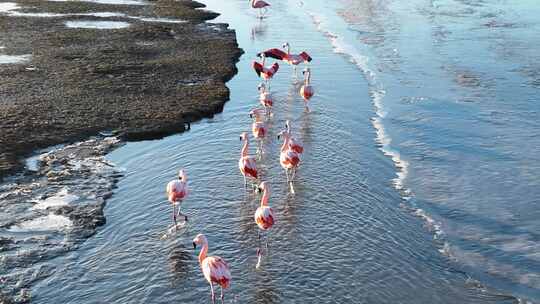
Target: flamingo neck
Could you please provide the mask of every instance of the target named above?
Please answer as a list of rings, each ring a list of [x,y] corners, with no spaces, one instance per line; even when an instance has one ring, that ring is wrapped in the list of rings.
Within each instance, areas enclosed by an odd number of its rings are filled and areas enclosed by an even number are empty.
[[[241,151],[241,156],[244,157],[248,155],[248,139],[246,139],[248,138],[244,139],[244,143],[243,147]]]
[[[206,243],[203,243],[202,248],[199,254],[199,263],[202,264],[202,263],[207,257],[208,247],[208,243],[204,242]]]
[[[263,56],[262,59],[262,65],[264,69],[265,66],[266,56]]]
[[[305,78],[305,85],[308,86],[310,84],[311,76],[310,72],[307,72]]]
[[[285,133],[283,134],[284,140],[283,144],[281,148],[281,152],[285,152],[287,150],[289,141],[289,137],[290,137],[288,133]]]
[[[263,195],[261,199],[261,206],[268,206],[269,196],[270,198],[270,190],[265,187],[265,189],[263,193]]]

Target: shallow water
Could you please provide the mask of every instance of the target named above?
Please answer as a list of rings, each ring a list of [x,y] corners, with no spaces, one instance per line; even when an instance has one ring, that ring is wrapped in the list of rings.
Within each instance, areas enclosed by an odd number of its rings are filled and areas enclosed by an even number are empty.
[[[488,287],[463,272],[462,262],[449,259],[443,253],[446,239],[441,239],[441,224],[429,211],[418,210],[419,196],[414,184],[418,162],[403,150],[404,135],[398,132],[403,126],[396,120],[407,112],[391,104],[393,86],[385,81],[393,75],[377,65],[379,59],[394,68],[405,59],[380,57],[378,50],[387,56],[400,54],[400,50],[383,44],[397,34],[391,31],[393,25],[381,24],[380,28],[391,27],[388,31],[359,39],[360,28],[352,28],[338,14],[341,4],[315,1],[302,5],[296,1],[274,1],[270,16],[260,21],[244,0],[224,2],[211,0],[208,8],[224,13],[217,21],[228,22],[236,30],[240,45],[246,53],[238,64],[239,74],[227,84],[231,90],[231,100],[220,115],[192,126],[190,132],[156,141],[129,143],[110,154],[108,159],[126,171],[106,209],[107,225],[77,250],[52,261],[56,270],[32,289],[35,303],[164,302],[199,303],[209,301],[209,288],[201,275],[191,241],[197,233],[206,233],[210,243],[210,252],[226,259],[232,268],[233,284],[227,295],[227,303],[304,303],[311,301],[326,303],[513,303],[513,289],[495,290],[489,287],[493,280],[484,280]],[[260,163],[263,179],[269,181],[273,190],[270,202],[277,214],[277,224],[270,234],[269,251],[263,260],[261,270],[255,270],[258,241],[253,215],[260,197],[244,191],[237,165],[241,145],[237,136],[250,127],[249,110],[257,105],[256,75],[249,67],[255,53],[266,48],[281,46],[284,41],[290,41],[293,51],[307,49],[314,59],[312,67],[316,95],[312,101],[312,113],[305,113],[298,92],[298,86],[292,84],[290,67],[283,65],[272,85],[276,105],[269,138],[265,145],[266,154]],[[278,161],[279,142],[275,137],[287,118],[292,120],[295,134],[303,141],[306,149],[294,196],[290,194]],[[189,225],[172,238],[160,239],[171,222],[169,205],[165,202],[164,187],[181,166],[187,169],[192,193],[182,209],[190,215]],[[462,76],[463,83],[474,83],[474,78]],[[409,100],[421,102],[421,96]]]
[[[268,19],[258,20],[245,1],[207,0],[208,7],[223,14],[217,21],[230,23],[246,53],[238,64],[239,74],[228,83],[232,96],[223,113],[194,125],[189,132],[159,140],[126,144],[107,156],[124,174],[106,208],[107,225],[77,249],[35,267],[32,294],[34,303],[204,303],[209,301],[209,288],[201,274],[191,242],[196,233],[206,233],[210,243],[210,254],[220,255],[230,263],[233,277],[232,287],[226,294],[227,303],[498,303],[516,303],[515,296],[538,301],[538,255],[537,220],[537,156],[530,152],[537,146],[537,107],[531,106],[534,100],[536,54],[519,45],[520,40],[504,31],[519,29],[522,37],[534,41],[535,17],[527,2],[510,10],[504,4],[484,2],[474,5],[467,2],[321,1],[274,0]],[[282,65],[273,83],[275,110],[261,168],[263,179],[269,181],[273,190],[270,202],[277,215],[277,223],[270,233],[269,250],[259,270],[255,270],[258,241],[253,215],[260,197],[244,191],[237,165],[241,145],[237,136],[250,128],[249,110],[258,105],[256,76],[249,66],[256,52],[272,47],[279,47],[288,40],[294,52],[306,49],[314,59],[312,67],[316,96],[311,100],[312,113],[305,113],[289,66]],[[278,159],[280,143],[275,136],[287,119],[292,120],[295,135],[303,141],[306,149],[293,197],[289,192]],[[187,170],[192,192],[182,209],[191,217],[187,227],[168,239],[161,239],[171,222],[169,205],[165,202],[164,188],[181,166]],[[78,194],[59,187],[53,194],[33,202],[34,211],[45,205],[67,204]],[[60,230],[70,226],[50,216],[34,219]],[[10,227],[33,228],[32,219]],[[522,19],[503,18],[501,11],[510,11]],[[509,97],[508,84],[514,89]]]

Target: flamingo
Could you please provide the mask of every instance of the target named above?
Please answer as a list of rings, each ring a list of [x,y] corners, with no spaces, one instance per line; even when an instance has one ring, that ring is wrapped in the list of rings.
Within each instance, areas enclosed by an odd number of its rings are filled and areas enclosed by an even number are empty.
[[[275,218],[273,210],[268,206],[268,202],[270,194],[270,188],[268,182],[262,182],[259,186],[258,190],[263,191],[263,195],[261,199],[261,205],[257,209],[254,216],[255,221],[258,226],[260,230],[267,231],[273,226],[275,222]],[[256,268],[259,268],[262,255],[260,247],[257,251],[258,260]],[[266,242],[266,247],[268,247],[268,239]]]
[[[205,278],[208,282],[210,284],[211,290],[212,303],[215,304],[215,297],[213,285],[215,283],[221,286],[221,302],[224,303],[224,296],[223,289],[230,287],[231,276],[229,268],[227,264],[221,257],[217,256],[207,256],[208,248],[208,242],[206,237],[202,234],[198,234],[193,241],[194,250],[198,245],[203,246],[199,254],[199,261],[201,269]]]
[[[257,54],[258,57],[268,57],[276,59],[281,60],[293,66],[294,74],[297,78],[297,70],[296,66],[302,63],[310,63],[312,60],[311,56],[306,52],[304,51],[298,54],[291,54],[290,49],[290,44],[287,42],[285,42],[282,47],[287,50],[287,53],[277,48],[273,48]]]
[[[243,147],[241,151],[241,156],[239,160],[239,168],[244,178],[245,187],[247,187],[247,178],[252,178],[257,180],[258,174],[256,164],[256,159],[253,157],[248,155],[249,138],[247,132],[243,132],[240,136],[240,140],[244,141]]]
[[[183,215],[186,222],[188,219],[187,215],[182,214],[180,209],[182,201],[188,196],[187,176],[184,170],[182,168],[179,172],[178,179],[169,182],[166,187],[166,192],[168,197],[168,201],[172,204],[173,208],[173,219],[176,226],[177,223],[177,216]],[[178,211],[175,210],[178,206]]]
[[[273,105],[273,100],[271,94],[264,83],[260,83],[258,87],[258,91],[260,92],[259,99],[259,100],[261,104],[265,109],[267,115],[271,114],[271,110]]]
[[[259,140],[259,143],[257,151],[258,154],[262,154],[262,149],[263,141],[267,133],[267,127],[264,121],[263,120],[264,114],[264,110],[262,109],[253,109],[250,113],[250,117],[254,119],[254,121],[252,125],[252,133],[254,137],[255,138]]]
[[[292,193],[294,194],[293,182],[295,177],[296,171],[300,163],[300,154],[294,151],[289,147],[290,139],[290,133],[286,130],[284,130],[278,134],[278,139],[283,136],[284,140],[280,152],[280,163],[282,167],[285,171],[287,181],[290,185]],[[288,172],[291,171],[291,173]]]
[[[254,69],[258,76],[262,78],[265,81],[269,89],[269,82],[273,77],[275,73],[279,70],[279,64],[276,62],[271,65],[272,66],[266,67],[265,66],[266,56],[263,55],[261,58],[262,58],[262,63],[255,61],[253,61],[252,65]]]
[[[311,72],[310,68],[306,68],[303,72],[304,76],[304,84],[301,88],[300,90],[300,94],[304,100],[306,109],[309,112],[308,102],[312,97],[314,94],[314,90],[310,83],[311,81]]]
[[[289,141],[289,149],[299,154],[302,154],[304,150],[302,143],[292,136],[291,128],[290,126],[291,124],[289,120],[287,120],[285,125],[286,127],[286,129],[290,136]]]
[[[258,13],[259,17],[260,18],[262,19],[267,10],[267,7],[271,5],[270,4],[262,0],[251,0],[251,4],[252,8],[257,9],[259,9]],[[264,9],[264,12],[261,11]]]

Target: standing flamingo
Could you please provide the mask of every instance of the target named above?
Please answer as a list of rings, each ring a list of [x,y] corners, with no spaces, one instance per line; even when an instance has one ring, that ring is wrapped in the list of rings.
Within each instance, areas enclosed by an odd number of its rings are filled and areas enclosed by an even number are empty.
[[[260,83],[258,87],[258,91],[260,92],[259,99],[260,103],[262,104],[265,109],[267,115],[271,115],[271,112],[273,104],[273,100],[271,94],[264,83]]]
[[[279,70],[279,65],[277,62],[273,63],[270,67],[265,67],[266,58],[263,54],[262,59],[262,63],[256,62],[258,61],[253,61],[252,65],[254,69],[258,76],[262,78],[266,83],[267,84],[269,90],[269,82],[273,77],[275,73]]]
[[[268,204],[270,193],[270,188],[268,182],[262,182],[259,186],[258,190],[263,191],[263,195],[261,199],[261,205],[257,209],[254,216],[255,221],[258,226],[261,230],[266,231],[270,229],[274,225],[275,221],[275,217],[272,208],[269,207]],[[257,251],[258,260],[256,268],[259,268],[262,256],[262,252],[260,248],[258,248]],[[268,247],[268,238],[266,241],[266,247]]]
[[[258,17],[262,19],[267,10],[267,7],[271,5],[270,4],[262,0],[251,0],[251,4],[252,8],[257,9],[259,9],[258,13]]]
[[[304,100],[305,106],[307,111],[309,112],[308,102],[312,97],[314,94],[314,90],[310,83],[311,81],[311,72],[310,68],[306,68],[303,72],[304,76],[304,84],[301,88],[300,90],[300,94]]]
[[[304,51],[298,54],[291,54],[290,49],[290,44],[287,42],[283,44],[283,48],[287,50],[287,53],[277,48],[273,48],[257,54],[258,57],[268,57],[284,61],[293,67],[295,79],[297,76],[297,66],[301,63],[310,63],[312,60],[311,56],[306,52]]]
[[[240,136],[240,140],[244,141],[243,147],[241,151],[241,156],[239,160],[239,168],[244,178],[245,187],[247,187],[247,178],[252,178],[257,180],[258,176],[256,161],[254,157],[248,155],[249,140],[247,132],[243,132]]]
[[[286,129],[278,134],[278,139],[283,136],[284,140],[280,152],[280,163],[282,167],[285,171],[287,181],[290,185],[292,194],[294,194],[293,182],[295,177],[296,171],[300,163],[300,155],[296,152],[289,148],[290,138],[291,136]],[[291,173],[288,172],[291,171]]]
[[[252,133],[255,139],[257,139],[259,143],[257,149],[257,154],[261,155],[262,157],[263,149],[263,141],[266,136],[267,132],[267,127],[264,121],[265,115],[265,111],[262,109],[253,109],[250,113],[250,117],[254,119],[254,121],[252,125]]]
[[[211,290],[212,303],[215,304],[215,297],[213,285],[215,283],[221,286],[221,302],[224,303],[224,296],[223,289],[230,287],[231,276],[229,268],[227,264],[221,257],[217,256],[207,256],[208,248],[208,242],[206,237],[202,234],[198,234],[193,241],[193,245],[195,250],[197,245],[201,245],[202,248],[199,254],[199,261],[201,269],[205,278],[208,282],[210,284]]]
[[[292,137],[291,124],[289,120],[287,120],[285,126],[286,124],[286,129],[290,136],[289,141],[289,148],[295,152],[299,154],[302,154],[304,150],[304,148],[301,142],[297,140],[293,135]]]
[[[187,215],[181,214],[181,204],[183,200],[188,196],[187,175],[183,169],[179,171],[178,179],[169,182],[166,187],[166,192],[168,197],[168,201],[172,204],[173,208],[173,219],[176,226],[177,224],[177,216],[183,215],[186,222],[188,219]],[[178,211],[175,210],[178,206]]]

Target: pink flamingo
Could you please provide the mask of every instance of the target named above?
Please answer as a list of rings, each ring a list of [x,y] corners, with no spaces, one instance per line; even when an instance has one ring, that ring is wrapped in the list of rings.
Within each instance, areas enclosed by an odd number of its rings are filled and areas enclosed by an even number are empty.
[[[258,207],[255,213],[254,218],[256,223],[261,230],[266,231],[270,229],[275,223],[275,218],[273,210],[268,205],[269,198],[270,194],[270,188],[268,182],[262,182],[259,186],[259,191],[263,191],[263,195],[261,199],[260,207]],[[258,260],[256,268],[259,268],[261,260],[262,254],[261,249],[258,247],[257,252]],[[268,238],[266,241],[266,247],[268,247]],[[260,233],[259,236],[260,239]]]
[[[181,213],[181,202],[188,196],[187,175],[183,169],[179,171],[178,179],[169,182],[166,187],[166,192],[168,197],[168,201],[172,204],[173,208],[173,219],[176,226],[177,223],[177,216],[182,215],[185,217],[185,221],[189,220],[187,216]],[[178,211],[175,210],[178,206]]]
[[[269,82],[277,72],[279,69],[279,65],[277,62],[273,63],[270,67],[265,67],[266,56],[262,55],[262,63],[256,62],[258,61],[253,61],[252,65],[254,69],[258,76],[262,78],[266,83],[269,89]]]
[[[239,160],[239,168],[244,178],[245,187],[247,187],[247,178],[252,178],[257,180],[258,174],[256,163],[256,159],[253,157],[248,155],[249,140],[247,132],[243,132],[240,136],[240,138],[244,143],[243,147],[241,151],[241,156]]]
[[[289,149],[299,154],[302,154],[304,150],[304,148],[301,142],[299,141],[294,137],[293,138],[291,128],[290,126],[291,124],[289,120],[287,120],[286,123],[286,129],[289,134],[290,134],[289,143]]]
[[[271,5],[270,4],[262,0],[251,0],[251,4],[252,8],[257,9],[259,9],[258,13],[258,17],[262,19],[267,10],[267,7]],[[264,12],[262,11],[263,9],[264,11]]]
[[[205,278],[208,282],[210,284],[211,290],[212,303],[216,304],[215,303],[215,297],[213,285],[214,283],[218,284],[221,288],[221,302],[224,303],[224,296],[223,289],[230,287],[231,276],[229,268],[227,264],[221,257],[217,256],[207,256],[208,248],[208,242],[206,237],[202,234],[198,234],[193,241],[193,245],[195,250],[197,245],[201,245],[202,248],[199,254],[199,261],[201,269]]]
[[[273,48],[257,54],[258,57],[268,57],[276,59],[281,60],[293,66],[294,74],[297,78],[297,70],[296,66],[302,63],[310,63],[312,60],[311,56],[306,52],[304,51],[298,54],[291,54],[290,49],[290,44],[287,42],[283,44],[283,48],[287,50],[287,53],[277,48]]]
[[[259,100],[261,104],[265,109],[267,115],[270,115],[273,104],[273,100],[271,94],[267,89],[265,84],[264,83],[260,83],[258,87],[258,91],[260,92],[259,99]]]
[[[290,133],[286,130],[284,130],[278,134],[278,140],[282,136],[284,139],[280,152],[280,163],[282,167],[285,171],[287,181],[290,185],[292,194],[294,194],[293,182],[295,177],[296,171],[300,163],[300,154],[289,148],[290,138]],[[291,173],[288,172],[291,171]]]
[[[254,137],[254,138],[258,139],[259,143],[257,150],[257,154],[262,154],[263,150],[263,141],[267,133],[267,127],[264,121],[264,117],[265,111],[262,109],[253,109],[250,113],[250,117],[254,119],[254,121],[252,125],[252,133]]]
[[[307,111],[309,112],[308,101],[312,98],[314,94],[314,90],[310,83],[311,81],[311,72],[310,68],[306,68],[303,72],[304,76],[304,85],[301,87],[300,92],[301,97],[304,99],[305,106]]]

